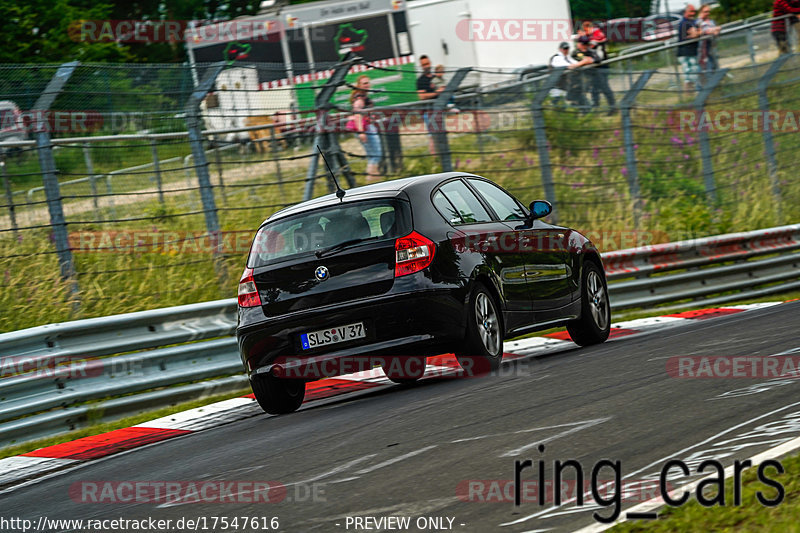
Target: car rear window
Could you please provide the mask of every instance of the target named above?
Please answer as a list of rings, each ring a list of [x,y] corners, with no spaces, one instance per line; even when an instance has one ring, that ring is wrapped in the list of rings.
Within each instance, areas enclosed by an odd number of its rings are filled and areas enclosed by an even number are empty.
[[[391,240],[407,235],[411,230],[411,216],[409,204],[402,200],[392,198],[343,203],[298,214],[268,223],[260,228],[253,242],[247,264],[250,269],[285,260],[295,256],[313,253],[318,250],[356,239],[368,239],[372,241]]]

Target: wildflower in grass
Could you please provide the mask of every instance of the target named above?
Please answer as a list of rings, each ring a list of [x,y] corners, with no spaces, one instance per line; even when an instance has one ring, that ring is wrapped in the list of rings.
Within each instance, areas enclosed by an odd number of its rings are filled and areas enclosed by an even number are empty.
[[[685,136],[685,141],[688,146],[693,146],[694,142],[695,144],[695,140],[691,135],[687,134]]]
[[[582,187],[586,184],[583,182],[576,182],[571,184],[572,189],[577,189]]]
[[[672,144],[677,146],[681,146],[683,143],[682,139],[676,136],[674,136],[671,138],[671,142]]]
[[[460,158],[456,158],[454,165],[454,168],[458,168],[460,163]]]
[[[532,166],[533,164],[533,160],[527,156],[525,156],[524,159],[527,166]]]
[[[620,156],[624,155],[624,150],[621,146],[619,149],[619,154]]]
[[[618,130],[614,130],[613,135],[614,133],[614,137],[619,137],[620,133],[620,131]]]
[[[601,167],[604,165],[604,161],[601,159],[597,159],[597,165]]]
[[[738,139],[736,137],[732,137],[731,140],[731,144],[735,144],[734,145],[738,144]]]
[[[621,168],[621,172],[623,176],[627,176],[628,174],[628,170],[626,166],[624,166]]]
[[[759,163],[756,163],[754,168],[756,169],[754,170],[760,170],[761,166]]]
[[[690,158],[689,154],[682,154],[684,155],[684,159],[687,160]]]
[[[465,165],[469,166],[472,162],[472,160],[470,159],[466,159],[465,164]]]
[[[514,161],[515,160],[511,160],[506,163],[507,168],[509,168],[513,165]]]
[[[639,149],[639,145],[638,144],[634,144],[634,150],[638,150]]]
[[[593,159],[597,159],[599,155],[599,151],[598,147],[593,147],[592,151],[592,155]]]
[[[498,154],[498,157],[502,159],[505,158],[506,153],[502,153]]]

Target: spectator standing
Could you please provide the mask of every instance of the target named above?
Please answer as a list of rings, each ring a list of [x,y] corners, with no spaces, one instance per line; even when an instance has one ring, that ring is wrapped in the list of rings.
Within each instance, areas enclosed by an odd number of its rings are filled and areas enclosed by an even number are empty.
[[[687,92],[693,90],[697,81],[697,77],[699,68],[698,59],[698,42],[684,44],[679,46],[677,50],[677,55],[684,77],[684,87]],[[701,30],[697,27],[695,19],[697,11],[693,4],[688,4],[685,9],[683,16],[678,26],[678,41],[681,42],[695,39],[701,35]]]
[[[789,0],[775,0],[773,7],[773,19],[771,27],[771,31],[777,45],[780,54],[786,54],[791,53],[791,48],[788,41],[787,28],[787,21],[791,23],[790,17],[784,18],[779,18],[792,13],[800,13],[800,5],[798,2]]]
[[[602,62],[595,52],[590,47],[591,38],[585,34],[577,38],[577,48],[572,54],[572,58],[583,65],[581,66],[598,65]],[[598,82],[598,78],[595,67],[582,72],[582,77],[581,99],[585,101],[584,91],[589,87],[594,97],[594,87]],[[609,88],[606,80],[605,88],[609,92],[605,92],[607,100],[609,98],[608,93],[611,93],[610,102],[613,102],[614,98],[613,92]],[[595,107],[599,105],[599,100],[594,101]]]
[[[609,66],[604,62],[608,59],[606,48],[607,38],[601,29],[596,27],[589,21],[585,21],[582,25],[584,36],[590,38],[589,47],[594,52],[597,57],[599,65],[595,67],[591,70],[591,76],[593,80],[591,87],[591,93],[594,107],[599,107],[600,103],[600,92],[604,95],[609,106],[609,114],[613,114],[616,109],[616,105],[615,96],[609,85]]]
[[[430,58],[425,54],[420,57],[420,65],[423,69],[422,73],[417,80],[416,85],[418,96],[420,100],[428,100],[435,99],[445,89],[444,85],[436,85],[434,81],[434,75],[431,69],[431,63]],[[431,130],[430,114],[426,111],[423,115],[423,120],[425,124],[426,128],[429,133],[429,150],[431,154],[436,155],[436,149]]]
[[[378,169],[382,154],[381,143],[377,128],[370,119],[369,110],[374,105],[368,95],[370,87],[370,80],[368,76],[363,75],[358,78],[355,89],[351,92],[350,101],[352,108],[356,130],[359,139],[365,149],[367,161],[366,171],[367,175],[366,179],[367,183],[375,182],[381,176]]]
[[[710,18],[711,8],[710,4],[705,4],[700,7],[699,14],[698,26],[702,35],[710,37],[699,43],[699,67],[703,73],[709,73],[718,69],[718,62],[716,57],[715,40],[720,33],[721,28]]]
[[[710,18],[711,12],[711,4],[703,4],[699,11],[698,27],[700,31],[701,35],[711,36],[711,38],[700,42],[699,51],[699,61],[700,67],[704,70],[712,71],[718,69],[718,62],[716,57],[715,42],[715,38],[720,34],[721,28]]]
[[[564,73],[550,93],[555,105],[559,104],[562,97],[566,97],[566,99],[573,102],[582,109],[588,109],[588,104],[586,101],[581,76],[577,74]],[[568,42],[561,42],[557,53],[550,58],[548,66],[550,70],[561,68],[569,70],[573,70],[586,65],[591,64],[591,58],[586,58],[580,62],[569,55],[570,46]]]

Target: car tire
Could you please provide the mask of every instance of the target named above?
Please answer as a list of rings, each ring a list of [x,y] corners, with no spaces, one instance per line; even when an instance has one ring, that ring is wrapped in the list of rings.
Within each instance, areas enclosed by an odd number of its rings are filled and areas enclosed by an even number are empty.
[[[399,356],[391,359],[381,366],[387,378],[395,383],[402,384],[412,384],[419,380],[425,373],[426,361],[426,357],[408,356]]]
[[[581,317],[567,323],[567,330],[572,340],[580,346],[587,346],[604,342],[609,337],[611,320],[609,299],[606,279],[601,269],[594,263],[590,261],[585,261],[583,266],[581,296]]]
[[[492,295],[482,283],[476,283],[469,297],[466,338],[464,343],[460,350],[456,351],[456,357],[464,372],[468,375],[478,375],[490,372],[499,368],[503,354],[503,327],[502,320],[497,303]]]
[[[251,387],[257,401],[263,410],[270,414],[284,414],[296,411],[302,404],[305,394],[305,382],[300,379],[279,378],[269,374],[251,377]]]

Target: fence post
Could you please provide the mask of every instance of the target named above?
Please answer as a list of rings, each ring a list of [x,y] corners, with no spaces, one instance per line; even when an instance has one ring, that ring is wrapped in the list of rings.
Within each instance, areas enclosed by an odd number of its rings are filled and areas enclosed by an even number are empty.
[[[748,47],[750,57],[751,61],[751,65],[756,63],[756,58],[754,46],[753,32],[752,28],[747,30],[746,35],[746,40]]]
[[[270,128],[270,148],[276,170],[276,175],[278,182],[279,190],[282,194],[283,192],[282,174],[281,170],[278,153],[277,152],[277,141],[275,131],[275,126],[273,123]]]
[[[776,204],[777,225],[783,223],[781,192],[777,174],[778,168],[775,146],[770,124],[766,119],[764,123],[763,136],[770,180],[773,197]],[[770,107],[770,104],[767,92],[769,85],[782,67],[792,56],[788,54],[784,54],[779,56],[759,81],[758,85],[759,97],[759,105],[763,117],[766,117]]]
[[[485,149],[484,142],[485,144],[483,133],[480,122],[483,112],[483,101],[481,93],[477,93],[476,96],[473,114],[474,120],[474,129],[476,136],[476,141],[480,155],[481,164],[485,164]]]
[[[338,87],[345,83],[346,76],[350,69],[360,59],[351,52],[345,56],[343,61],[336,66],[328,82],[324,84],[315,99],[315,108],[317,116],[314,139],[312,145],[311,160],[307,171],[304,195],[304,201],[310,200],[313,195],[314,183],[317,177],[317,170],[319,166],[319,154],[317,145],[326,156],[335,174],[341,168],[350,187],[355,187],[355,180],[344,156],[341,152],[338,144],[329,129],[328,119],[331,106],[330,100]],[[329,186],[332,186],[332,180],[328,178]]]
[[[227,205],[227,194],[225,190],[222,162],[221,159],[219,143],[213,140],[213,147],[215,159],[216,167],[217,165],[218,179],[221,196],[224,204]]]
[[[73,304],[77,311],[79,286],[76,278],[73,258],[69,243],[56,167],[49,131],[49,127],[44,116],[74,72],[78,65],[77,61],[62,64],[58,69],[32,108],[35,112],[36,121],[34,127],[38,155],[54,239],[60,267],[61,277],[68,283],[73,299]]]
[[[630,112],[637,96],[645,86],[653,74],[654,70],[648,70],[641,74],[630,90],[625,95],[620,103],[620,109],[622,120],[623,135],[626,154],[627,178],[631,199],[633,203],[634,228],[639,230],[642,208],[642,204],[640,192],[637,161],[636,158]]]
[[[447,134],[445,116],[445,111],[449,102],[465,77],[472,69],[468,67],[464,67],[457,70],[444,89],[436,98],[433,103],[429,124],[433,125],[434,132],[432,134],[436,150],[439,156],[442,168],[442,172],[450,172],[453,170],[452,161]]]
[[[549,148],[546,133],[546,126],[544,118],[542,104],[549,94],[550,90],[554,88],[565,72],[565,68],[554,69],[534,96],[531,108],[533,119],[534,132],[539,159],[541,178],[546,200],[553,205],[553,212],[549,218],[554,224],[558,222],[558,212],[556,208],[556,198],[552,173],[552,166],[549,154]],[[575,73],[581,75],[583,73]]]
[[[0,172],[2,172],[2,178],[9,212],[9,216],[11,225],[15,239],[19,237],[13,194],[7,174],[5,152],[0,149]]]
[[[713,206],[717,204],[717,196],[710,145],[707,128],[699,128],[699,141],[701,152],[704,179],[706,196],[709,203]],[[704,112],[706,103],[711,93],[718,85],[730,69],[721,69],[717,71],[707,80],[707,84],[700,89],[693,104],[697,113],[698,118]]]
[[[87,141],[83,145],[83,153],[89,179],[89,180],[96,220],[102,220],[102,216],[99,209],[98,194],[96,183],[96,178],[93,166],[93,162],[91,156],[90,145]]]
[[[213,86],[218,75],[225,67],[225,63],[220,62],[208,69],[202,81],[192,93],[186,105],[186,124],[200,190],[200,194],[205,217],[206,228],[213,245],[215,258],[219,256],[221,249],[220,229],[217,209],[209,173],[209,166],[203,145],[199,112],[199,105]]]
[[[163,206],[165,202],[164,198],[160,165],[160,162],[157,150],[157,144],[156,139],[152,138],[150,140],[151,150],[153,161],[155,176],[158,192],[158,198],[161,205]]]

